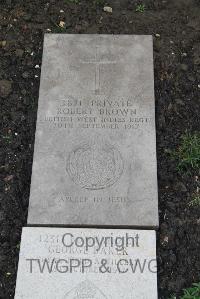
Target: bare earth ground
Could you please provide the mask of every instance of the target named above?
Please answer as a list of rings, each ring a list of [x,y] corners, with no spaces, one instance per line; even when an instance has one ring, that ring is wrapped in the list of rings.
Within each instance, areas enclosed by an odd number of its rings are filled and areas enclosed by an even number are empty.
[[[159,193],[160,227],[158,234],[158,260],[159,298],[167,299],[170,294],[174,293],[178,294],[182,288],[190,286],[192,282],[199,282],[200,256],[200,209],[189,207],[188,203],[199,184],[198,173],[184,174],[179,174],[176,169],[176,163],[170,158],[168,151],[177,148],[181,135],[187,129],[190,133],[199,130],[200,90],[200,1],[185,0],[143,1],[146,8],[144,12],[135,12],[136,1],[106,1],[113,9],[113,14],[104,12],[101,5],[94,5],[92,0],[80,0],[78,4],[72,3],[66,0],[0,0],[0,117],[1,121],[0,154],[0,299],[13,298],[15,286],[21,231],[22,226],[26,225],[27,208],[28,204],[32,162],[40,73],[43,39],[44,32],[74,33],[152,34],[154,38],[154,50],[157,138]],[[62,29],[57,25],[63,20],[66,27]]]

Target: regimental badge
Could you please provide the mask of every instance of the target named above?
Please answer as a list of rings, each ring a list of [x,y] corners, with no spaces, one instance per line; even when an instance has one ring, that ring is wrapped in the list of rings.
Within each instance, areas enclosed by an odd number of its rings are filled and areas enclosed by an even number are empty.
[[[79,284],[65,295],[63,299],[108,299],[99,288],[94,285],[91,281],[87,280],[85,280]]]
[[[119,179],[123,172],[123,160],[121,155],[118,149],[114,146],[106,142],[100,142],[96,140],[89,143],[82,144],[76,147],[69,155],[67,161],[67,171],[73,181],[81,187],[87,189],[94,190],[103,189],[108,187],[112,185]]]

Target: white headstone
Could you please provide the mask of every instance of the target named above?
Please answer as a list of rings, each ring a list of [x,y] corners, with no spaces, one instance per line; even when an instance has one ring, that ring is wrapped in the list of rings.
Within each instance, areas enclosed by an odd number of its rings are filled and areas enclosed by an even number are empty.
[[[32,224],[71,225],[157,227],[158,221],[157,179],[156,154],[154,85],[153,70],[152,36],[116,35],[83,35],[49,34],[45,37],[36,133],[28,223]]]
[[[136,230],[117,230],[61,228],[29,228],[23,229],[18,270],[15,299],[106,299],[157,299],[156,251],[156,240],[154,231]]]

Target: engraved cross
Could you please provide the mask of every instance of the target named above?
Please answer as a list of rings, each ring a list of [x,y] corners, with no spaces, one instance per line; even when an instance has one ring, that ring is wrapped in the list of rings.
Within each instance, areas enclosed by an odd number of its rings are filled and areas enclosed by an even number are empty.
[[[81,63],[86,64],[95,64],[95,79],[94,86],[95,84],[94,92],[96,95],[100,95],[100,82],[101,78],[100,73],[100,65],[105,64],[115,64],[118,62],[116,61],[108,61],[110,60],[101,61],[99,57],[99,48],[100,47],[96,46],[95,53],[95,59],[93,59],[86,61],[81,60]]]

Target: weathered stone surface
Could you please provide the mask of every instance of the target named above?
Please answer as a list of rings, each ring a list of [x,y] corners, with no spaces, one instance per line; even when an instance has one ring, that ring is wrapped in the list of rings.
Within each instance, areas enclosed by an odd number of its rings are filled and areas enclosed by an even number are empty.
[[[97,229],[89,229],[45,228],[38,228],[24,228],[22,236],[16,288],[15,299],[19,299],[23,298],[30,299],[109,299],[131,299],[135,298],[142,299],[157,299],[156,249],[156,240],[154,231]]]
[[[92,226],[105,225],[156,227],[158,223],[157,194],[156,143],[155,132],[152,40],[152,36],[141,36],[83,35],[49,34],[45,36],[37,125],[28,220],[28,224],[94,225]]]

